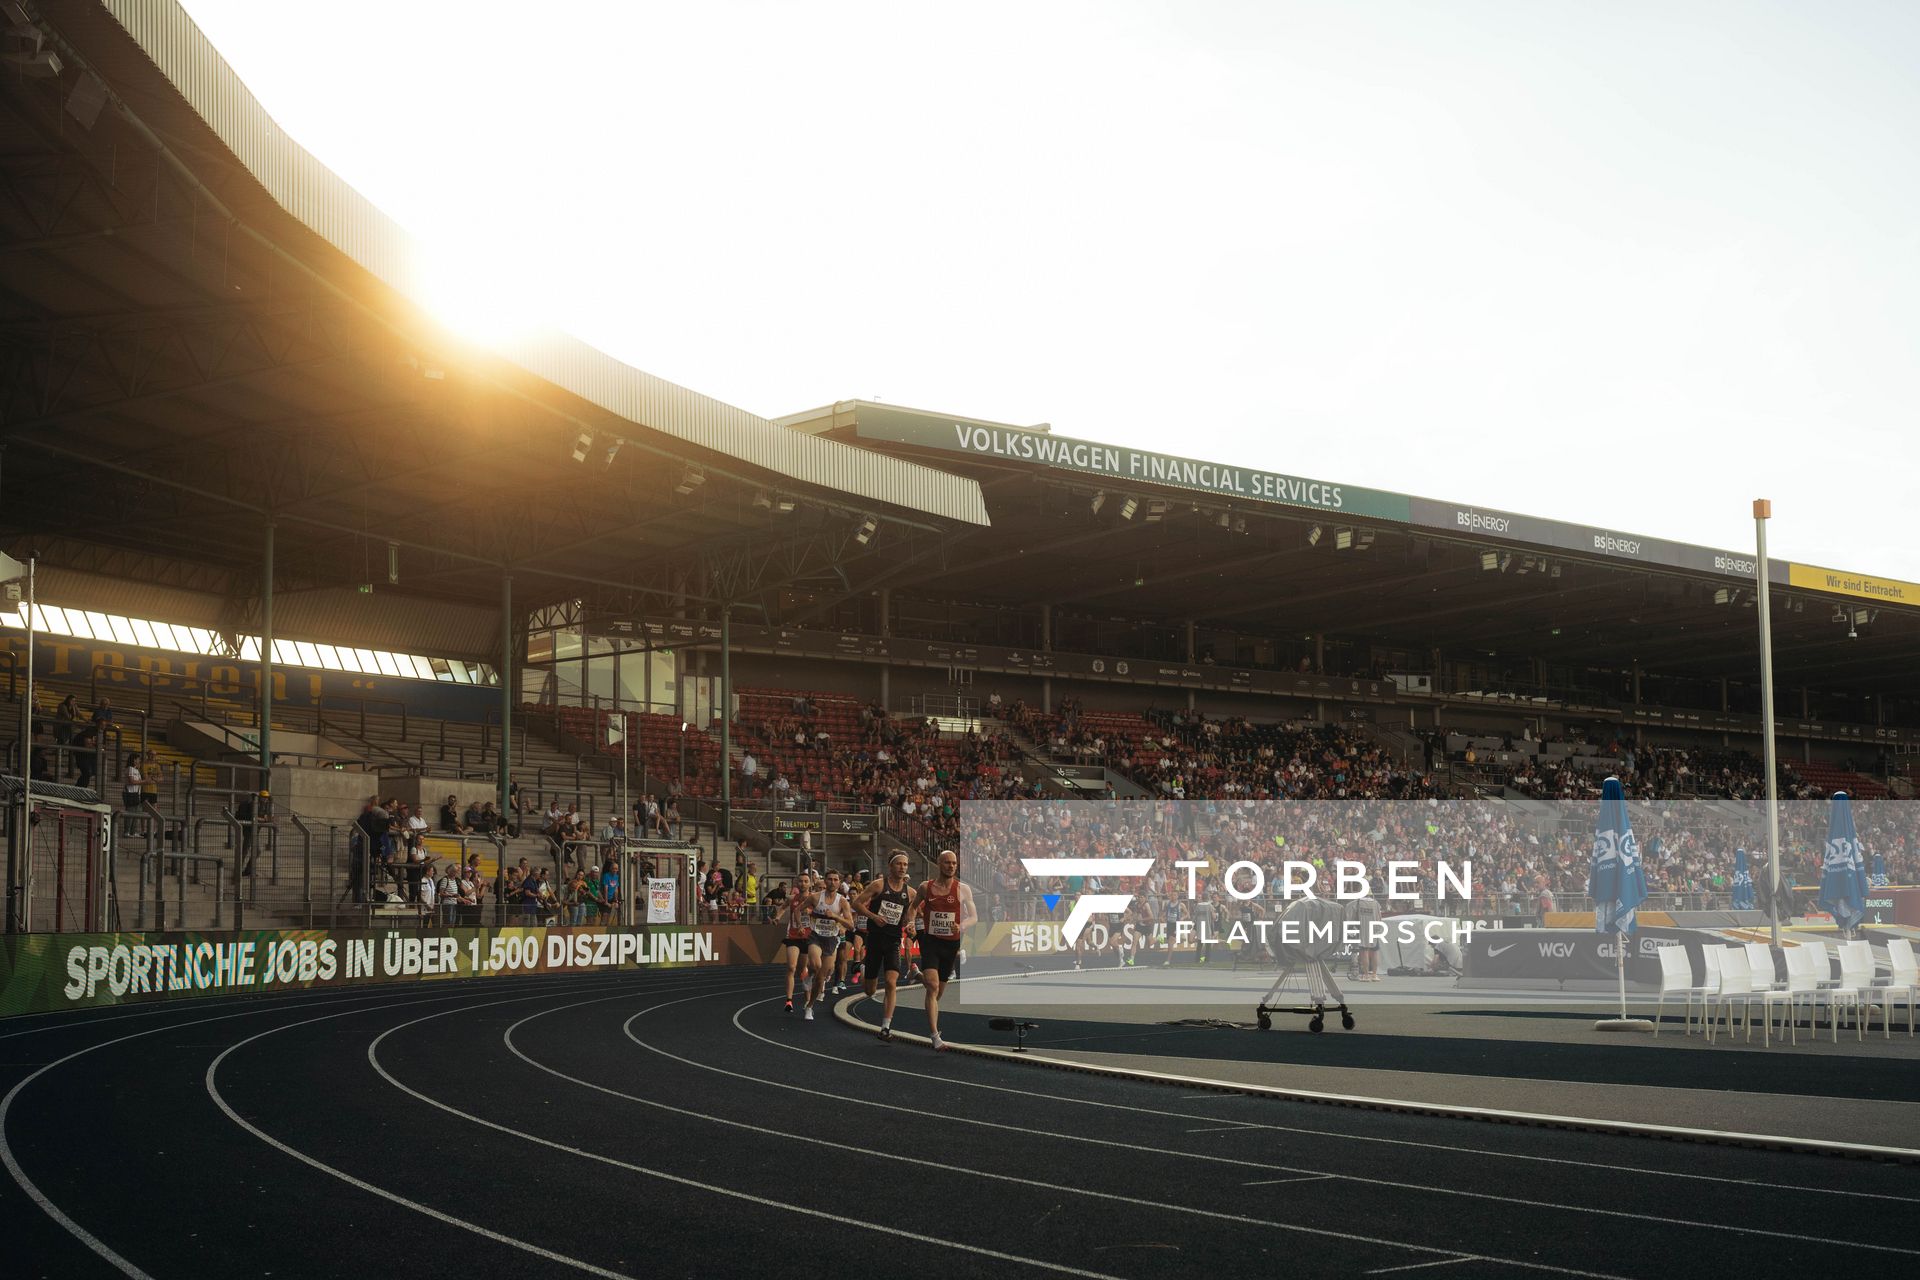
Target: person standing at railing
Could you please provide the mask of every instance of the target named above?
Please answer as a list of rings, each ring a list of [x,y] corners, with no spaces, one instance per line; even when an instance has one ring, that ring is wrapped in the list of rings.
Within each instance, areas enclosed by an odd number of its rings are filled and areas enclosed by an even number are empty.
[[[152,750],[142,754],[142,806],[151,817],[158,818],[158,802],[160,785],[163,779],[163,766]]]
[[[450,928],[459,923],[462,910],[463,898],[460,863],[456,859],[449,862],[437,884],[436,896],[440,905],[442,922]]]
[[[140,768],[141,757],[137,752],[128,756],[123,775],[123,808],[130,814],[137,813],[141,805],[141,796],[142,776]]]
[[[70,693],[64,697],[55,710],[53,728],[56,745],[66,745],[72,742],[77,729],[83,718],[75,695]]]
[[[585,923],[588,910],[589,898],[586,872],[582,869],[575,868],[566,884],[563,901],[563,908],[568,914],[568,923],[576,927]]]

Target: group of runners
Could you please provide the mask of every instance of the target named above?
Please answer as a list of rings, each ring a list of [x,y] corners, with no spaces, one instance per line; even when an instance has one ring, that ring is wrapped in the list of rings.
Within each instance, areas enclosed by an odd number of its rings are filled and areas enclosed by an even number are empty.
[[[857,874],[844,884],[840,872],[802,873],[788,894],[784,912],[786,964],[785,1009],[794,1011],[796,981],[800,984],[805,1019],[814,1019],[814,1005],[830,994],[845,991],[850,981],[863,987],[867,997],[883,999],[880,1039],[890,1042],[899,984],[918,979],[923,987],[932,1049],[945,1048],[939,1032],[939,1001],[959,962],[963,932],[977,918],[970,889],[957,879],[958,857],[954,850],[943,850],[937,858],[935,876],[916,885],[908,880],[909,855],[895,852],[880,875],[863,883]],[[917,943],[919,964],[912,963]]]

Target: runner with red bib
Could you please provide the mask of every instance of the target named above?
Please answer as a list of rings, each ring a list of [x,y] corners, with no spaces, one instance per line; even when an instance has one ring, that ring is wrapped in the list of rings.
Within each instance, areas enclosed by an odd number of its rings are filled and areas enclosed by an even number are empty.
[[[953,975],[965,931],[976,919],[971,890],[957,879],[958,855],[949,848],[938,855],[936,877],[920,887],[915,919],[923,923],[920,933],[922,977],[930,1029],[931,1047],[937,1051],[945,1047],[938,1029],[939,998]]]
[[[807,981],[807,965],[811,928],[811,897],[808,874],[802,871],[790,886],[784,911],[785,935],[783,946],[786,956],[785,1012],[792,1013],[796,973],[800,974],[804,991]]]

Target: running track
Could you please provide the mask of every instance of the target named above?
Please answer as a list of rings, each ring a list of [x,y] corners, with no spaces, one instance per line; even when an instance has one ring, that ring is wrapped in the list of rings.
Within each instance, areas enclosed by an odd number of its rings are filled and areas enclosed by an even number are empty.
[[[125,1009],[0,1023],[1,1262],[8,1276],[620,1276],[920,1273],[948,1276],[1663,1276],[1692,1270],[1741,1275],[1910,1270],[1920,1258],[1920,1172],[1911,1167],[1329,1108],[1049,1072],[878,1041],[826,1015],[809,1024],[780,1012],[773,972],[711,969],[569,978],[523,978]]]

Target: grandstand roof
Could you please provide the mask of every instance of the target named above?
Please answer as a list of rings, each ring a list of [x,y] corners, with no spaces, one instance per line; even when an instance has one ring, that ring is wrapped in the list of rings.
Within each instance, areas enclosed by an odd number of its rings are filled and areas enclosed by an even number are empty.
[[[1372,637],[1419,652],[1435,646],[1536,655],[1548,661],[1758,679],[1752,556],[1397,495],[1306,477],[1277,476],[1214,459],[1212,470],[1148,480],[1159,456],[1105,446],[1107,457],[1082,454],[1044,428],[1020,427],[855,400],[781,417],[789,428],[963,471],[979,480],[988,497],[992,528],[968,537],[969,554],[915,568],[914,587],[964,599],[1060,605],[1090,613],[1219,623],[1246,629]],[[1807,565],[1773,564],[1776,675],[1781,685],[1867,693],[1920,692],[1920,608],[1801,585]],[[1855,609],[1870,618],[1847,635]]]
[[[150,581],[245,595],[257,577],[264,522],[275,519],[284,588],[386,584],[387,543],[397,543],[406,593],[467,603],[497,600],[504,565],[527,603],[579,594],[582,583],[718,598],[730,593],[711,557],[729,548],[819,544],[828,559],[866,519],[923,534],[984,523],[984,503],[972,479],[779,429],[763,419],[647,374],[559,334],[527,338],[494,355],[455,338],[407,298],[410,238],[283,133],[173,0],[8,0],[0,18],[40,59],[0,63],[0,533],[84,572],[126,570]]]

